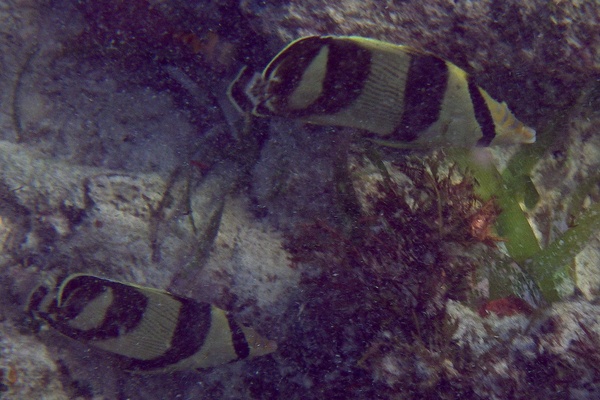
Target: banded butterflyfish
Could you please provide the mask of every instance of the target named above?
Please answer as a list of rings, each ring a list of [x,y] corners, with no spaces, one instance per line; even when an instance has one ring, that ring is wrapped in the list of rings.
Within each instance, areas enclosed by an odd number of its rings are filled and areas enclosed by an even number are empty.
[[[213,367],[222,364],[272,353],[277,347],[275,343],[260,336],[254,329],[237,323],[229,313],[210,304],[175,295],[161,290],[124,283],[84,274],[73,274],[53,287],[41,285],[34,290],[28,299],[28,310],[33,316],[41,319],[65,336],[115,354],[120,360],[125,369],[134,372],[147,372],[152,373]]]
[[[229,96],[239,112],[249,112],[258,117],[279,116],[293,118],[312,124],[358,128],[383,144],[406,143],[428,146],[450,146],[455,147],[486,146],[505,143],[534,143],[536,138],[535,130],[518,121],[504,102],[497,102],[464,71],[455,65],[438,57],[409,47],[361,37],[309,36],[294,41],[276,55],[260,75],[244,67],[227,90]]]

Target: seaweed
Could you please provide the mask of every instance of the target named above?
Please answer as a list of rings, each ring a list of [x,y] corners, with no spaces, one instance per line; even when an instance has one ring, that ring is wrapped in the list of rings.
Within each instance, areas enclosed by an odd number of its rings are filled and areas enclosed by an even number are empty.
[[[585,246],[588,242],[589,238],[595,233],[600,232],[600,203],[595,203],[577,219],[575,225],[563,233],[562,235],[543,250],[534,255],[526,264],[527,269],[536,279],[537,284],[543,292],[547,300],[551,301],[560,300],[560,286],[571,279],[566,267]]]
[[[540,198],[531,180],[531,175],[534,168],[558,138],[565,126],[569,110],[559,114],[542,129],[536,144],[521,147],[510,159],[505,169],[501,173],[492,163],[483,165],[473,159],[469,151],[464,149],[448,149],[449,158],[472,173],[478,184],[475,188],[476,193],[483,199],[495,198],[502,212],[498,217],[495,228],[499,235],[506,239],[505,243],[506,249],[512,260],[504,265],[497,266],[490,277],[490,298],[499,298],[511,295],[522,297],[525,292],[534,293],[538,292],[538,302],[544,300],[549,302],[558,301],[564,297],[564,288],[574,285],[567,267],[578,253],[583,249],[593,234],[600,231],[600,218],[597,204],[591,206],[587,211],[583,210],[584,199],[598,183],[598,174],[594,174],[584,181],[566,202],[570,216],[578,221],[546,248],[542,248],[529,223],[526,210],[534,207]],[[588,91],[583,93],[580,100],[572,109],[578,110],[587,102],[592,102],[597,88],[593,87]],[[516,263],[525,273],[520,276],[515,276],[512,262]],[[533,280],[533,286],[529,280]]]
[[[288,359],[296,358],[299,366],[318,387],[313,389],[335,395],[353,392],[332,382],[325,382],[323,377],[340,370],[355,378],[356,385],[373,384],[364,381],[364,371],[373,372],[378,382],[387,384],[378,388],[380,394],[391,389],[395,393],[443,394],[442,398],[471,397],[471,392],[457,368],[467,368],[466,354],[451,341],[455,329],[448,321],[445,308],[448,300],[471,301],[473,284],[482,252],[495,251],[495,238],[487,228],[500,213],[493,201],[483,202],[474,192],[475,181],[469,176],[462,174],[455,165],[445,169],[440,154],[424,160],[410,159],[391,165],[392,177],[405,176],[411,184],[407,196],[406,184],[390,178],[377,180],[369,191],[357,187],[360,209],[350,230],[343,222],[336,227],[319,220],[300,226],[287,236],[285,246],[292,256],[293,267],[302,269],[302,304],[297,312],[299,322],[282,347],[282,355]],[[386,362],[399,363],[396,367],[384,366]],[[350,196],[355,191],[345,191],[341,196]],[[355,185],[361,180],[355,175],[353,181]]]
[[[592,234],[600,230],[600,204],[593,204],[583,211],[584,200],[597,182],[593,176],[570,198],[568,210],[575,216],[569,229],[543,249],[529,224],[526,212],[541,200],[531,180],[532,170],[549,149],[563,123],[560,116],[544,130],[539,144],[522,148],[509,161],[502,173],[494,166],[477,164],[466,151],[454,149],[434,153],[428,157],[403,155],[393,162],[383,162],[374,151],[350,163],[350,173],[344,174],[342,165],[336,173],[338,201],[346,215],[339,223],[318,221],[297,227],[296,231],[287,235],[285,246],[292,256],[292,264],[303,271],[301,304],[298,313],[299,333],[286,338],[291,344],[281,346],[287,359],[294,359],[316,386],[317,392],[332,396],[342,393],[352,396],[369,386],[379,397],[387,394],[409,398],[427,396],[441,398],[475,398],[475,380],[481,375],[477,365],[484,363],[490,368],[509,357],[510,347],[507,342],[498,341],[483,360],[475,360],[471,348],[458,346],[453,339],[458,331],[445,309],[450,301],[461,301],[487,315],[491,312],[501,317],[517,314],[540,315],[531,305],[560,300],[560,288],[571,279],[565,267],[586,244]],[[547,369],[535,368],[535,363],[547,360],[542,353],[535,353],[528,359],[519,360],[520,365],[532,371],[519,389],[534,394],[549,379],[564,386],[560,376],[577,374],[576,369],[557,357],[551,357],[552,366]],[[489,300],[482,305],[481,293],[476,289],[484,277],[489,283]],[[337,385],[318,377],[341,370],[346,375]],[[368,373],[380,387],[366,381],[357,368]],[[351,389],[347,387],[349,378],[356,382]],[[323,342],[331,344],[323,349]]]

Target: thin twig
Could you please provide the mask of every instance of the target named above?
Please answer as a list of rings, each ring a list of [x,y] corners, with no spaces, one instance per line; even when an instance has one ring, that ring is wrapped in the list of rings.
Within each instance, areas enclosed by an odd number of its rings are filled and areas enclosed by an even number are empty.
[[[22,141],[23,135],[23,131],[21,111],[19,104],[20,102],[20,95],[22,87],[23,78],[29,70],[35,55],[39,54],[39,46],[35,43],[30,49],[24,62],[20,70],[17,71],[15,82],[12,95],[12,117],[16,135],[15,140],[18,144]]]

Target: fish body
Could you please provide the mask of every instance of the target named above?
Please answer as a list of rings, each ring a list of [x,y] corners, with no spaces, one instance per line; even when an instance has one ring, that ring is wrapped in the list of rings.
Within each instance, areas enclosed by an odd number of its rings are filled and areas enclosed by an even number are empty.
[[[85,274],[73,274],[54,287],[42,285],[35,289],[28,300],[28,312],[45,321],[63,335],[117,355],[126,369],[135,372],[165,372],[212,367],[241,359],[250,358],[271,353],[277,348],[275,343],[262,337],[253,329],[237,323],[229,313],[210,304],[175,295],[161,290],[123,283]]]
[[[240,111],[251,111],[254,115],[263,117],[278,116],[298,119],[307,123],[358,128],[382,142],[448,146],[483,146],[506,143],[535,143],[535,131],[517,120],[505,103],[499,103],[475,83],[467,73],[455,65],[436,56],[405,46],[354,36],[309,36],[294,41],[276,55],[259,76],[244,68],[229,87],[228,95]]]

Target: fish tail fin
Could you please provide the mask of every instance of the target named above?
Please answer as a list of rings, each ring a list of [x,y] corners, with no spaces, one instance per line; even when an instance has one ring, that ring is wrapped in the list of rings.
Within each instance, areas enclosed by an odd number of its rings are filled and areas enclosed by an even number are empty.
[[[486,101],[496,127],[497,134],[496,139],[497,142],[513,143],[524,143],[528,144],[536,142],[536,132],[533,128],[529,127],[518,120],[510,110],[506,102],[501,103],[494,100],[488,93],[483,90],[481,90],[483,96]]]

